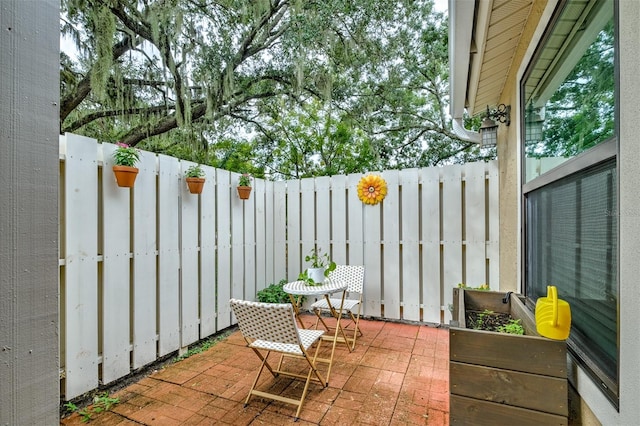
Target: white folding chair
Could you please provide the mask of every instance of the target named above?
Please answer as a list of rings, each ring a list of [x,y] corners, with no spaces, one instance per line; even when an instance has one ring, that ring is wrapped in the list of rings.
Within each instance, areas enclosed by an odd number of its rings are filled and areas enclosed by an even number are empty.
[[[352,351],[354,349],[357,337],[362,335],[359,326],[363,294],[364,276],[364,266],[360,265],[337,265],[335,269],[329,274],[329,279],[342,281],[348,283],[347,295],[344,300],[343,305],[343,313],[347,313],[351,321],[347,326],[341,325],[341,327],[349,332],[350,336],[347,337],[347,344]],[[328,332],[331,329],[321,317],[321,312],[328,312],[335,317],[338,311],[330,309],[340,306],[341,299],[333,298],[329,298],[331,307],[324,298],[313,303],[310,308],[317,314],[316,329],[320,321]],[[350,325],[353,325],[353,330],[347,330]]]
[[[316,360],[324,331],[299,329],[296,325],[294,310],[292,304],[278,304],[255,302],[231,299],[230,303],[242,334],[247,344],[255,353],[261,359],[262,363],[245,401],[245,407],[253,395],[292,404],[298,407],[295,416],[297,422],[311,380],[317,381],[322,384],[323,388],[327,386],[326,381],[316,367]],[[302,394],[299,400],[275,394],[257,390],[256,386],[265,366],[274,377],[282,375],[306,380]],[[308,372],[306,376],[288,371],[283,371],[283,360],[284,356],[304,359],[308,364]],[[282,355],[276,367],[269,364],[268,358],[272,351]],[[307,351],[317,342],[317,346],[312,357]]]

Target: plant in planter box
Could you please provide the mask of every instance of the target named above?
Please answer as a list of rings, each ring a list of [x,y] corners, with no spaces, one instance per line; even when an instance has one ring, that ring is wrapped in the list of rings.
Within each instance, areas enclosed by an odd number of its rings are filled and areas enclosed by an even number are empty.
[[[200,164],[196,164],[198,165],[193,165],[188,168],[185,173],[186,180],[189,190],[193,194],[201,194],[205,181],[205,174],[202,169]]]
[[[135,166],[139,159],[139,150],[125,143],[117,142],[117,147],[113,153],[113,158],[115,165],[112,167],[118,186],[123,187],[133,187],[136,178],[139,171]]]
[[[311,267],[302,272],[297,279],[307,282],[308,285],[323,284],[325,277],[328,277],[330,273],[336,268],[336,263],[332,261],[327,253],[322,253],[320,248],[314,248],[305,257],[305,261],[311,263]]]
[[[250,195],[251,189],[251,175],[247,173],[243,173],[239,178],[237,190],[240,198],[244,200],[248,199]]]

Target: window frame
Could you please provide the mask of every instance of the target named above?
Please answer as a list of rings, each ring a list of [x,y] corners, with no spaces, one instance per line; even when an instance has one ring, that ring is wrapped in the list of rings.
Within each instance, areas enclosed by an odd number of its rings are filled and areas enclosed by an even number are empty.
[[[531,73],[565,8],[571,0],[563,0],[558,3],[548,24],[519,82],[520,103],[519,107],[520,123],[520,158],[522,166],[520,175],[521,199],[521,260],[522,287],[528,308],[535,311],[535,300],[527,294],[527,246],[527,198],[530,193],[549,184],[560,181],[569,176],[587,169],[605,161],[614,159],[616,163],[616,172],[619,172],[619,109],[620,102],[619,89],[619,33],[618,0],[614,1],[613,14],[614,36],[614,136],[607,139],[569,159],[527,182],[526,177],[526,163],[527,159],[525,146],[526,118],[525,92],[527,79]],[[617,332],[617,377],[612,378],[601,369],[571,337],[567,340],[568,353],[574,363],[582,367],[612,404],[619,410],[620,356],[620,313],[618,308],[616,324]],[[620,293],[619,264],[620,255],[619,222],[616,229],[617,237],[617,280],[616,284],[618,297]],[[616,186],[616,211],[619,211],[619,186]]]

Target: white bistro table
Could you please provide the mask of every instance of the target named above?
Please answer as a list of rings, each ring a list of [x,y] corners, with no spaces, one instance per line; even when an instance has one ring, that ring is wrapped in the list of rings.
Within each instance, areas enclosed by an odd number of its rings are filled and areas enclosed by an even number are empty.
[[[309,285],[304,281],[296,281],[287,283],[283,286],[283,290],[289,294],[296,316],[301,327],[305,328],[300,316],[300,301],[302,296],[324,296],[329,306],[331,311],[336,318],[336,325],[333,337],[327,336],[325,337],[332,341],[332,346],[330,358],[326,359],[318,359],[318,361],[328,363],[328,369],[326,379],[328,385],[336,344],[339,340],[339,332],[343,334],[343,339],[346,341],[343,330],[340,325],[340,321],[342,314],[344,300],[348,286],[346,282],[334,280],[327,280],[323,285]],[[337,292],[342,292],[341,302],[339,307],[332,307],[329,296]]]

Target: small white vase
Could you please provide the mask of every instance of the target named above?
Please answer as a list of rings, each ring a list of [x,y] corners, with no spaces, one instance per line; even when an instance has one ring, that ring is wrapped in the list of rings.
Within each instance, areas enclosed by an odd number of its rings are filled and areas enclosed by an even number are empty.
[[[322,267],[324,268],[308,268],[307,271],[307,276],[311,279],[317,284],[321,284],[324,283],[325,278],[324,273],[326,269],[326,268]]]

